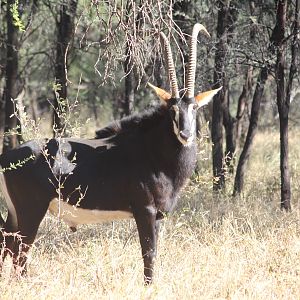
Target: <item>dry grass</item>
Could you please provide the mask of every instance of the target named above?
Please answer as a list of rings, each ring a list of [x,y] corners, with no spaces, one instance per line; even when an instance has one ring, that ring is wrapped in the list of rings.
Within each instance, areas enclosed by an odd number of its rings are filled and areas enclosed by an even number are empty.
[[[287,214],[278,210],[280,193],[278,136],[271,132],[260,134],[256,138],[254,151],[247,175],[245,191],[240,199],[231,199],[229,183],[228,192],[217,199],[212,199],[210,173],[204,170],[197,186],[189,187],[182,198],[176,212],[165,221],[162,227],[159,243],[155,274],[155,283],[150,287],[144,287],[142,280],[142,262],[138,240],[134,222],[125,221],[93,226],[82,226],[77,233],[71,233],[66,226],[48,215],[43,222],[37,240],[30,254],[28,277],[20,280],[12,275],[10,261],[6,262],[3,275],[0,281],[1,299],[198,299],[299,299],[300,291],[300,262],[299,257],[300,245],[299,206],[299,169],[300,157],[299,132],[293,131],[291,135],[291,168],[293,191],[293,213]]]

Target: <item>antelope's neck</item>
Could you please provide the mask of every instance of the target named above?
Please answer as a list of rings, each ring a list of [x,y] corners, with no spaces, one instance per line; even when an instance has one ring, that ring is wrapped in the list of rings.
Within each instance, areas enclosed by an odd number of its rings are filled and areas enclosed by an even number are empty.
[[[154,152],[149,154],[152,156],[152,160],[156,167],[158,172],[163,172],[167,176],[172,179],[173,183],[177,190],[181,188],[185,183],[187,179],[191,176],[194,170],[196,162],[196,141],[189,146],[185,146],[180,143],[175,135],[173,129],[171,121],[167,125],[167,131],[166,128],[166,124],[162,122],[161,126],[157,126],[155,130],[155,134],[156,138]],[[151,138],[150,139],[149,143],[152,143]]]

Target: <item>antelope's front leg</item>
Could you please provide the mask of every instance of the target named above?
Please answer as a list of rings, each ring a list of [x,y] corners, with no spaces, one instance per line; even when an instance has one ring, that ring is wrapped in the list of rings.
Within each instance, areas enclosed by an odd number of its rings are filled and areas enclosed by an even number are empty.
[[[144,280],[147,285],[152,283],[153,275],[154,262],[156,254],[157,239],[156,228],[156,209],[152,206],[148,206],[139,209],[133,213],[134,215],[137,226],[141,246],[142,250],[142,254],[144,262]]]

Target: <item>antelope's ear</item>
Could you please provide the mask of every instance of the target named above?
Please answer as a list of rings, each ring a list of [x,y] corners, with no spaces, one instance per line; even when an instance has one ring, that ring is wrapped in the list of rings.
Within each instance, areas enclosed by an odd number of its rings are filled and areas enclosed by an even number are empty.
[[[208,91],[200,93],[194,97],[197,103],[199,108],[209,103],[212,99],[222,88],[222,87]]]
[[[166,104],[171,98],[171,94],[167,92],[163,89],[157,87],[149,83],[148,84],[155,92],[163,103],[164,104]]]

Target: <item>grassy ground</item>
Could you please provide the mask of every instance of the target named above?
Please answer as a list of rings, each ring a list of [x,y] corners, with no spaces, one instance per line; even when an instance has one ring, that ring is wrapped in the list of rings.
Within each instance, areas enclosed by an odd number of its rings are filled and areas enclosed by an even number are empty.
[[[209,159],[202,162],[202,172],[192,186],[187,187],[175,213],[167,218],[163,224],[159,242],[155,273],[155,283],[150,287],[143,287],[142,276],[143,269],[138,238],[133,221],[116,222],[108,224],[91,226],[83,226],[75,233],[71,233],[69,229],[54,218],[47,215],[40,228],[37,240],[30,254],[28,277],[20,280],[12,276],[10,260],[6,261],[3,275],[0,281],[0,299],[265,299],[300,299],[300,258],[299,194],[300,196],[299,171],[300,157],[299,132],[293,131],[291,135],[290,159],[293,191],[293,212],[288,214],[279,210],[280,183],[279,178],[279,158],[278,135],[268,132],[258,134],[247,174],[244,194],[238,199],[230,198],[232,179],[228,174],[228,185],[226,193],[214,200],[211,193],[211,175],[209,165]],[[201,156],[206,159],[210,147],[204,146]]]

